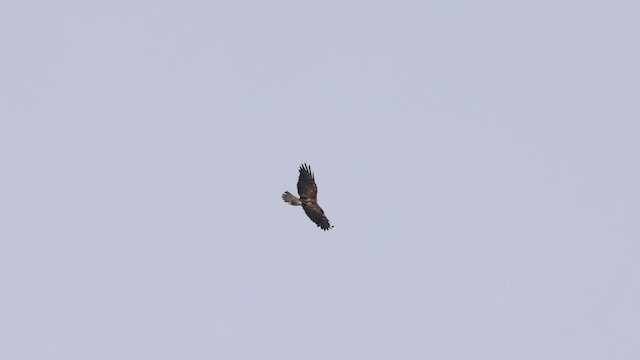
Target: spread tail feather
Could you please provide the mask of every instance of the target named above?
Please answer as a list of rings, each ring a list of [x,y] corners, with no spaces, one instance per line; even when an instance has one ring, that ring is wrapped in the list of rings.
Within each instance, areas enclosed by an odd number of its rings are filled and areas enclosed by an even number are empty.
[[[282,198],[283,200],[291,205],[297,206],[295,205],[301,205],[301,202],[299,198],[290,193],[291,192],[286,191],[282,196]]]

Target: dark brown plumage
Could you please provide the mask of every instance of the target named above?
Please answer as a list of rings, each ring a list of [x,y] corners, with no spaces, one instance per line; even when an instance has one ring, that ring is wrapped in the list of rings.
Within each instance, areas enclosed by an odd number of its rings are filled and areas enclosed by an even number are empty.
[[[333,227],[330,222],[324,214],[324,212],[317,202],[317,186],[314,179],[314,175],[311,171],[310,167],[306,164],[302,164],[299,169],[299,177],[297,186],[299,198],[287,191],[282,196],[284,201],[294,206],[301,205],[309,218],[319,227],[324,230],[330,229]]]

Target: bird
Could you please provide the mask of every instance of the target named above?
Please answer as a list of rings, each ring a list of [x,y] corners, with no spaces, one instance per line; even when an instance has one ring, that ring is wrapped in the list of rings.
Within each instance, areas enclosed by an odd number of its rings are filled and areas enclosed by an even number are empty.
[[[294,206],[301,206],[308,217],[319,227],[325,231],[333,228],[329,220],[325,215],[323,210],[319,205],[317,201],[317,186],[315,182],[314,175],[309,166],[304,162],[299,169],[299,176],[297,186],[299,198],[287,191],[283,192],[282,199],[287,203]]]

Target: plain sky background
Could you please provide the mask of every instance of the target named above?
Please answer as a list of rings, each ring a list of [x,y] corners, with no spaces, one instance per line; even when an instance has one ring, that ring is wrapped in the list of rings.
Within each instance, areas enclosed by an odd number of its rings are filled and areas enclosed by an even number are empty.
[[[639,1],[225,1],[148,1],[4,1],[0,10],[0,359],[17,359],[545,359],[640,360],[640,45]],[[282,191],[294,191],[299,164],[310,163],[319,186],[319,201],[336,228],[323,233],[301,211],[281,202]]]

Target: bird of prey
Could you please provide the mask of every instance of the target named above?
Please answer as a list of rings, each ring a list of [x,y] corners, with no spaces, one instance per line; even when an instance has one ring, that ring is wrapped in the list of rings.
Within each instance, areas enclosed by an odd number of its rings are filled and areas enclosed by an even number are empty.
[[[306,214],[317,226],[326,231],[333,227],[325,215],[323,209],[317,204],[317,186],[314,179],[314,175],[311,171],[310,167],[306,164],[302,164],[299,169],[299,176],[297,186],[299,198],[287,191],[282,195],[282,199],[291,205],[297,206],[301,205]]]

